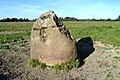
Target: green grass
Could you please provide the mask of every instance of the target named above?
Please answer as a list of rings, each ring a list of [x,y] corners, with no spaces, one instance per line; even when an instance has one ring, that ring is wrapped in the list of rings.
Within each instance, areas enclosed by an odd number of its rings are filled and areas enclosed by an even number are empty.
[[[32,27],[33,22],[0,22],[0,31],[30,31]]]
[[[85,37],[89,37],[88,36],[92,38],[94,42],[95,41],[100,41],[106,44],[110,44],[114,46],[120,46],[120,22],[116,22],[108,21],[110,22],[104,21],[83,21],[75,22],[68,21],[64,22],[64,23],[71,33],[76,39]],[[10,34],[0,34],[0,49],[9,50],[9,49],[13,49],[16,47],[11,43],[14,43],[20,45],[22,40],[26,38],[29,38],[30,37],[30,33],[32,26],[33,22],[7,22],[3,23],[5,22],[0,22],[0,32],[3,31],[25,31],[25,32]],[[79,63],[77,61],[73,60],[72,61],[65,63],[60,64],[60,65],[58,64],[54,66],[52,66],[56,69],[65,70],[69,70],[73,68],[73,67],[77,67]],[[47,66],[43,63],[38,62],[40,61],[34,60],[31,63],[32,67],[34,67],[40,65],[39,67],[42,67],[43,69]],[[120,61],[120,57],[115,57],[113,58],[117,60]],[[22,46],[24,46],[23,44]]]
[[[75,21],[77,22],[71,21],[65,21],[62,23],[64,23],[71,33],[76,39],[86,37],[90,36],[88,37],[90,37],[95,41],[100,41],[104,43],[113,45],[114,46],[120,46],[120,22],[118,21],[77,21],[79,22]],[[0,31],[26,31],[30,32],[33,24],[33,22],[0,22]]]
[[[101,22],[103,21],[97,22],[87,21],[85,22],[64,22],[65,24],[68,28],[73,36],[76,38],[88,37],[89,36],[95,41],[100,41],[104,43],[113,45],[114,46],[120,46],[120,22],[110,22],[112,21],[108,22]]]
[[[77,69],[80,65],[80,60],[78,59],[72,59],[69,61],[64,63],[58,64],[57,64],[51,68],[53,68],[59,70],[63,70],[67,71],[71,70],[71,69],[76,67]]]
[[[37,59],[32,59],[29,61],[29,65],[32,67],[36,67],[44,69],[48,66],[46,64],[41,62]]]
[[[16,44],[20,45],[22,42],[22,46],[21,44],[22,47],[24,43],[23,42],[25,38],[30,38],[27,36],[30,36],[30,32],[25,32],[23,33],[8,34],[1,34],[0,37],[0,49],[7,50],[11,50],[15,49],[15,45],[18,45]]]
[[[114,59],[120,61],[120,57],[116,56],[115,55]]]
[[[41,62],[37,59],[32,59],[29,61],[29,65],[32,67],[36,67],[44,69],[47,67],[48,67],[58,70],[70,71],[71,69],[76,67],[77,68],[78,68],[80,64],[80,60],[78,59],[71,59],[70,61],[59,64],[57,64],[53,66],[48,66],[44,63]]]

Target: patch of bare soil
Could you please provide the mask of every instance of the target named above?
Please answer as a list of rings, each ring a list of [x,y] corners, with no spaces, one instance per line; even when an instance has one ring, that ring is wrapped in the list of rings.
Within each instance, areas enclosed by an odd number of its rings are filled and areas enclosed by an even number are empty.
[[[29,67],[28,62],[28,61],[30,58],[29,46],[29,42],[27,42],[23,44],[27,45],[22,47],[18,45],[17,45],[18,47],[16,49],[12,50],[0,50],[0,80],[119,80],[120,78],[120,59],[119,61],[120,53],[120,48],[115,48],[111,46],[102,44],[99,42],[95,42],[94,47],[95,47],[95,51],[89,56],[84,60],[85,62],[82,66],[78,68],[79,69],[74,68],[70,71],[68,72],[61,70],[62,71],[49,68],[45,69],[46,70],[35,68],[33,68]]]

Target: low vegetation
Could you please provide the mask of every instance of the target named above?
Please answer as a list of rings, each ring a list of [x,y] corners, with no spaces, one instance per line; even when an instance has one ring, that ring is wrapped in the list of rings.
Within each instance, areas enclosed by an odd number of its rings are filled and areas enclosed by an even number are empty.
[[[119,56],[115,56],[114,59],[120,61],[120,57]]]
[[[44,69],[48,66],[46,64],[41,62],[37,59],[32,59],[29,61],[29,65],[32,67],[36,67]]]
[[[97,48],[95,51],[95,55],[91,56],[90,59],[86,60],[85,66],[81,68],[80,67],[77,71],[75,70],[71,70],[73,71],[69,73],[70,76],[67,75],[69,74],[61,74],[61,71],[56,72],[51,72],[51,69],[45,70],[42,72],[35,72],[34,76],[32,72],[35,70],[30,69],[26,69],[29,67],[26,67],[26,62],[29,58],[29,45],[28,41],[27,43],[25,42],[30,40],[29,39],[31,29],[33,22],[4,22],[6,23],[0,22],[0,50],[1,52],[0,56],[1,63],[0,61],[1,66],[0,71],[1,69],[1,74],[4,74],[5,78],[6,76],[11,76],[11,74],[14,78],[16,76],[20,78],[15,79],[27,79],[26,77],[27,75],[29,79],[39,79],[45,79],[40,77],[43,76],[46,78],[46,74],[48,76],[47,79],[51,78],[56,79],[56,75],[58,77],[59,75],[59,79],[69,79],[67,78],[74,79],[90,79],[90,78],[94,80],[95,79],[101,79],[101,75],[102,77],[102,79],[106,79],[110,80],[114,79],[119,80],[120,76],[119,77],[120,72],[119,74],[120,65],[119,67],[120,58],[118,48],[119,50],[120,42],[120,22],[118,21],[93,21],[64,21],[64,23],[70,31],[71,33],[76,39],[90,36],[93,40],[94,41],[100,41],[106,44],[109,44],[114,45],[117,50],[107,50],[106,52],[106,48],[96,47]],[[79,60],[71,60],[70,62],[62,63],[63,64],[58,64],[50,68],[53,68],[57,70],[63,70],[68,71],[72,69],[74,67],[78,67],[79,63],[80,64]],[[44,69],[48,67],[47,65],[38,61],[33,59],[34,60],[30,60],[29,65],[32,67],[36,67]],[[5,34],[2,32],[10,32],[11,30],[12,34]],[[18,33],[13,33],[15,32],[20,32]],[[11,51],[6,51],[8,50],[13,50]],[[65,78],[60,78],[62,77],[67,77]],[[96,73],[98,73],[97,77],[96,74]],[[93,62],[93,64],[90,63]],[[17,49],[15,48],[18,47]],[[90,74],[89,76],[87,75]],[[99,59],[98,57],[99,55]],[[103,69],[104,67],[104,71]],[[83,70],[84,68],[84,72]]]
[[[71,33],[76,39],[90,36],[93,40],[94,41],[100,41],[104,43],[113,45],[114,46],[120,46],[120,22],[114,21],[115,22],[109,21],[110,22],[104,21],[105,22],[100,21],[102,22],[92,21],[65,21],[63,22],[70,31]],[[33,22],[0,22],[0,32],[7,31],[14,31],[12,32],[19,31],[23,31],[25,32],[10,34],[0,34],[0,49],[6,50],[10,50],[15,48],[17,46],[13,45],[16,44],[20,45],[22,43],[23,43],[22,45],[24,45],[25,38],[29,38],[31,29]],[[58,64],[54,66],[52,66],[56,69],[57,69],[64,70],[62,69],[68,70],[72,69],[74,67],[78,67],[79,63],[78,64],[78,60],[72,60],[69,62],[60,64],[60,65]],[[31,64],[32,66],[33,67],[38,65],[38,64],[42,66],[39,66],[45,68],[45,64],[43,64],[39,62],[36,60],[32,60]],[[120,58],[116,57],[114,58],[118,60],[120,59]],[[34,62],[36,63],[33,63]]]
[[[88,36],[92,37],[93,40],[102,41],[104,43],[110,44],[116,46],[120,46],[120,22],[118,21],[114,22],[116,21],[111,22],[113,21],[64,21],[64,23],[70,31],[72,35],[76,38],[88,37]],[[31,30],[31,29],[33,22],[1,22],[0,25],[0,31],[26,31],[30,32]]]
[[[78,68],[80,65],[80,60],[78,59],[72,59],[69,61],[64,63],[58,64],[52,67],[53,68],[60,70],[63,70],[68,71],[72,69],[73,68]]]
[[[0,22],[0,32],[3,31],[1,32],[6,31],[30,31],[32,27],[33,22]]]
[[[90,36],[94,41],[100,41],[104,43],[113,45],[114,46],[120,46],[120,22],[118,21],[64,21],[63,23],[65,24],[70,31],[71,33],[76,39]],[[1,32],[6,31],[27,31],[25,32],[29,33],[29,35],[26,35],[29,37],[33,22],[0,22],[0,32],[3,31]]]
[[[3,49],[3,50],[12,50],[15,49],[16,45],[22,46],[24,44],[24,42],[26,42],[25,38],[27,38],[27,37],[29,38],[28,36],[30,35],[30,33],[24,32],[24,33],[15,33],[15,34],[2,34],[0,35],[0,49]],[[22,45],[21,44],[22,44]]]
[[[113,21],[107,22],[105,21],[101,22],[103,21],[99,22],[95,21],[91,22],[90,21],[87,21],[83,22],[64,22],[66,26],[67,26],[71,33],[75,38],[81,38],[90,36],[93,40],[94,41],[100,41],[106,44],[110,44],[114,46],[120,46],[120,22],[111,22]]]
[[[37,59],[32,59],[29,61],[29,65],[32,67],[36,67],[44,69],[47,67],[50,67],[57,70],[63,70],[67,71],[71,70],[71,69],[76,67],[77,68],[78,68],[80,64],[80,60],[78,59],[72,59],[69,61],[64,63],[53,65],[55,66],[48,66],[44,63],[41,62]]]

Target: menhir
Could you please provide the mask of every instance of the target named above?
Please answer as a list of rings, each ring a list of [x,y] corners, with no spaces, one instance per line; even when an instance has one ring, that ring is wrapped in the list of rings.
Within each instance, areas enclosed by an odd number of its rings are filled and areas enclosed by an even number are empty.
[[[63,62],[66,62],[72,59],[75,59],[77,56],[76,47],[75,43],[76,45],[76,41],[70,34],[70,33],[63,23],[62,23],[53,11],[49,11],[45,13],[40,16],[33,25],[30,39],[30,46],[31,58],[37,59],[42,62],[47,64],[48,65],[52,65],[59,64]]]

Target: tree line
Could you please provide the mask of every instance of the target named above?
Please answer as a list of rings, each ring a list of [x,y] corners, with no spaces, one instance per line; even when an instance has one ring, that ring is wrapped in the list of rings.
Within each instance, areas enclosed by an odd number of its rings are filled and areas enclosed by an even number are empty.
[[[20,19],[16,18],[3,18],[5,19],[1,19],[0,22],[24,22],[35,21],[37,19],[30,20],[27,18],[18,18]]]
[[[74,17],[66,17],[62,18],[64,17],[60,17],[58,18],[62,21],[120,21],[120,14],[117,19],[109,19],[111,18],[105,19],[94,19],[96,18],[90,19],[78,19]],[[20,19],[16,18],[3,18],[5,19],[1,19],[0,22],[25,22],[36,21],[38,19],[34,19],[30,20],[27,18],[18,18]]]
[[[74,17],[67,17],[63,18],[61,17],[59,18],[63,21],[120,21],[120,14],[117,19],[109,19],[111,18],[105,19],[94,19],[96,18],[90,19],[78,19]]]

